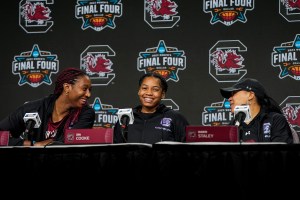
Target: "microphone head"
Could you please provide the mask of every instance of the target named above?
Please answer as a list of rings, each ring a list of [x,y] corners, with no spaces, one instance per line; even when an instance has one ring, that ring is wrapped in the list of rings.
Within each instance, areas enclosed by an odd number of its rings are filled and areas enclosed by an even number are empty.
[[[41,124],[41,122],[38,112],[33,112],[35,113],[26,113],[23,118],[24,122],[27,123],[27,121],[34,121],[35,123],[34,127],[32,128],[39,128]]]
[[[127,121],[129,118],[129,123],[126,124],[133,124],[134,120],[134,116],[133,113],[132,108],[127,108],[123,109],[119,109],[117,113],[119,121],[120,126],[121,125],[126,125],[122,123],[126,121],[123,120],[127,118]]]
[[[121,121],[120,119],[122,125],[125,126],[127,126],[129,123],[130,119],[128,115],[122,115],[121,117]]]
[[[240,106],[235,106],[234,111],[234,117],[236,120],[237,116],[238,115],[242,115],[238,113],[244,113],[244,115],[240,116],[244,119],[241,121],[249,121],[251,118],[250,112],[250,108],[249,105],[244,105]]]

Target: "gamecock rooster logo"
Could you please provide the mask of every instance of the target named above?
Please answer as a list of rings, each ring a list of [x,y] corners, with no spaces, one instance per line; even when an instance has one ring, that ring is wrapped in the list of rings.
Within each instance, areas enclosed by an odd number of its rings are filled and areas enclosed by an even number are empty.
[[[27,2],[22,6],[22,10],[21,15],[25,20],[30,23],[35,22],[38,24],[43,24],[45,20],[46,21],[47,21],[51,19],[49,16],[51,12],[49,8],[44,6],[44,3],[40,2],[32,4],[33,3]]]
[[[284,114],[291,125],[300,127],[300,114],[299,109],[300,111],[300,106],[292,107],[294,106],[288,105],[282,109]]]
[[[84,63],[83,64],[86,70],[86,73],[89,75],[97,75],[100,77],[106,76],[104,75],[111,72],[112,72],[111,66],[113,65],[112,61],[110,59],[106,59],[104,54],[99,54],[95,55],[95,56],[91,54],[87,54],[83,59]]]
[[[286,8],[292,11],[297,9],[300,10],[300,0],[281,0],[283,4],[284,4]]]
[[[161,17],[164,19],[170,19],[170,17],[175,15],[179,12],[176,11],[177,6],[178,7],[176,3],[172,1],[168,0],[147,0],[149,6],[148,8],[150,12],[150,15],[155,18]]]
[[[244,67],[245,66],[241,64],[244,60],[244,58],[236,53],[236,50],[234,50],[230,49],[225,51],[219,50],[216,51],[211,54],[212,58],[211,63],[215,66],[216,70],[221,71],[228,70],[230,74],[231,73],[235,73],[237,69],[240,69]]]

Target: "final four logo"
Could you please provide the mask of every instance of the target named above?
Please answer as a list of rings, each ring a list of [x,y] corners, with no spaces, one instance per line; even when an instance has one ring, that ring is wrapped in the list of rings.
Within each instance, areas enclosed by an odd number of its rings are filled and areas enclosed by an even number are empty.
[[[141,52],[139,57],[138,58],[137,62],[139,72],[140,71],[157,73],[161,75],[168,81],[168,80],[172,80],[176,82],[179,81],[178,74],[178,70],[184,70],[186,67],[186,58],[184,55],[184,51],[181,51],[174,47],[168,47],[166,46],[164,41],[162,39],[157,46],[158,47],[148,48],[145,52]]]
[[[77,4],[75,8],[75,17],[78,19],[82,19],[83,23],[82,25],[82,29],[85,30],[88,28],[92,28],[96,31],[100,31],[107,27],[114,29],[116,27],[114,21],[115,21],[115,17],[119,17],[122,16],[122,7],[121,0],[96,0],[92,1],[88,0],[77,0]]]
[[[20,79],[18,84],[21,86],[25,84],[28,84],[33,87],[37,87],[44,83],[48,85],[52,84],[51,78],[51,74],[56,74],[59,70],[59,62],[57,59],[57,55],[51,53],[47,51],[41,51],[38,46],[39,45],[34,45],[31,51],[24,52],[19,55],[14,56],[14,60],[12,64],[12,73],[15,75],[19,75]]]
[[[27,33],[44,33],[48,31],[53,25],[53,21],[49,21],[52,19],[51,15],[50,17],[51,11],[48,5],[53,3],[54,0],[21,0],[19,4],[19,24],[23,29]]]
[[[202,124],[208,126],[228,125],[231,120],[233,119],[233,115],[231,112],[230,104],[228,100],[224,99],[224,101],[222,102],[212,103],[211,106],[208,106],[204,107],[204,111],[202,114]]]
[[[94,127],[98,127],[111,128],[114,126],[118,119],[117,113],[118,109],[119,108],[113,108],[113,106],[111,105],[106,104],[102,104],[100,98],[96,97],[92,106],[95,111],[95,118]]]
[[[168,0],[144,0],[145,4],[144,13],[144,20],[152,27],[150,28],[156,29],[171,28],[178,23],[179,19],[180,21],[180,16],[177,16],[178,12],[177,11],[177,5],[174,1]]]
[[[272,65],[275,67],[279,67],[281,72],[280,71],[279,78],[282,79],[288,77],[290,77],[296,80],[300,80],[300,35],[298,34],[293,41],[283,43],[279,46],[273,48],[272,59]]]
[[[211,13],[212,17],[210,23],[213,24],[220,22],[227,26],[229,26],[238,21],[245,23],[246,23],[247,20],[245,15],[247,10],[253,10],[254,8],[254,0],[203,0],[203,11],[206,13]]]

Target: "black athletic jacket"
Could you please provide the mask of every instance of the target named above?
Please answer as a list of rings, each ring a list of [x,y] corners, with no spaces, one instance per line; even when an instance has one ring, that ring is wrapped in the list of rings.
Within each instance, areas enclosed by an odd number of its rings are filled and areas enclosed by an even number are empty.
[[[141,104],[133,109],[134,119],[134,123],[128,125],[128,134],[127,143],[145,143],[152,144],[161,141],[176,141],[181,142],[185,141],[185,127],[189,124],[185,117],[178,112],[171,109],[167,107],[163,104],[160,104],[157,109],[155,113],[141,113]],[[121,143],[125,142],[122,129],[118,121],[114,127],[114,143]]]
[[[246,123],[242,122],[240,128],[240,136],[243,142],[282,142],[289,143],[287,144],[293,143],[293,139],[291,130],[289,125],[284,115],[275,112],[265,113],[262,109],[261,112],[247,125]]]
[[[36,100],[28,102],[24,104],[19,107],[14,111],[7,116],[7,117],[0,121],[0,130],[8,130],[14,138],[10,138],[10,144],[13,145],[23,145],[23,141],[19,137],[24,131],[26,127],[23,118],[26,113],[38,112],[39,116],[41,120],[41,126],[38,128],[33,130],[35,138],[34,139],[36,142],[45,140],[45,133],[47,129],[48,121],[52,114],[53,109],[54,105],[56,99],[54,95],[49,95],[49,96]],[[78,121],[74,122],[69,128],[92,128],[94,123],[95,118],[95,114],[94,109],[88,106],[84,106],[81,111],[79,115]],[[55,140],[56,141],[63,143],[64,137],[64,124],[62,124],[58,130]],[[16,140],[14,141],[11,142],[11,140]]]

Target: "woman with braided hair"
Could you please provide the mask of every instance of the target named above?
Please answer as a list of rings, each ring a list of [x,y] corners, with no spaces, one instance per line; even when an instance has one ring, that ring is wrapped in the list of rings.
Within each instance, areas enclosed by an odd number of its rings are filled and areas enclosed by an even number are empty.
[[[38,146],[42,146],[54,144],[63,144],[64,140],[64,133],[65,129],[74,128],[93,128],[95,117],[95,112],[88,104],[88,100],[91,95],[91,81],[84,71],[74,68],[65,68],[56,79],[54,92],[48,96],[34,101],[27,102],[19,107],[0,122],[0,130],[10,131],[10,136],[9,145],[14,146],[26,146],[31,145]],[[33,128],[27,135],[27,125],[24,121],[24,116],[28,113],[37,113],[41,121],[39,128]]]

